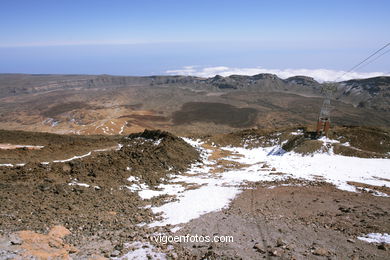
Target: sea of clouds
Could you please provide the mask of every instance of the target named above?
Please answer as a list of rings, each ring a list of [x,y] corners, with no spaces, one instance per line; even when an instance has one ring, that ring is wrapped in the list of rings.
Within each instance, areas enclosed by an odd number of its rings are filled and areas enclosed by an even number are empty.
[[[166,73],[170,75],[180,75],[204,77],[212,77],[216,75],[226,76],[235,75],[254,75],[262,73],[267,73],[274,74],[283,79],[294,76],[301,75],[311,77],[320,82],[329,81],[341,81],[353,79],[357,79],[374,77],[379,76],[390,76],[390,73],[378,72],[349,72],[325,69],[268,69],[259,67],[251,68],[238,68],[223,66],[206,67],[198,66],[186,66],[180,69],[171,70],[167,70]]]

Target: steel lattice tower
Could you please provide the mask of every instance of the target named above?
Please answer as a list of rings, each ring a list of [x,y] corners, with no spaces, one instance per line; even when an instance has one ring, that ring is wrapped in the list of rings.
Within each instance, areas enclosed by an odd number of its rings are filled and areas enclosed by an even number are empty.
[[[330,114],[332,107],[331,108],[331,103],[330,101],[333,95],[337,88],[336,88],[335,84],[329,83],[324,83],[324,85],[322,89],[322,93],[326,96],[323,102],[317,124],[317,136],[319,136],[323,135],[327,136],[330,126]]]

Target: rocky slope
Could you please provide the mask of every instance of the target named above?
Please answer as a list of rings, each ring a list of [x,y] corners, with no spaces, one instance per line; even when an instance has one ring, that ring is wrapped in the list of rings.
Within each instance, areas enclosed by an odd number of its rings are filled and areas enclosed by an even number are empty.
[[[68,259],[68,254],[73,254],[72,259],[89,259],[95,254],[110,256],[111,252],[124,250],[124,243],[131,237],[142,239],[146,229],[142,223],[151,221],[155,216],[147,206],[149,202],[143,200],[136,194],[137,188],[150,187],[158,191],[158,185],[165,182],[171,172],[182,172],[199,159],[199,154],[194,148],[181,139],[169,133],[160,131],[146,131],[113,140],[122,144],[113,149],[106,141],[106,149],[93,150],[85,156],[66,158],[68,150],[64,152],[60,146],[47,148],[52,151],[51,157],[38,151],[32,151],[34,160],[25,155],[22,160],[27,164],[16,166],[0,165],[0,221],[1,225],[0,236],[0,259],[14,258],[19,259],[29,259],[33,256],[37,259]],[[41,133],[15,133],[2,131],[0,136],[7,135],[13,143],[32,143],[49,141],[56,142],[73,143],[74,154],[88,146],[90,150],[98,140],[89,137],[49,135]],[[66,242],[77,246],[78,250],[68,246],[61,240],[63,236],[50,235],[46,237],[35,232],[44,233],[53,228],[62,230],[66,236]],[[8,150],[6,158],[0,154],[0,160],[20,159],[20,149]],[[20,239],[12,241],[3,238],[16,231]],[[163,196],[150,202],[157,204],[170,197]],[[34,159],[42,155],[38,164]]]
[[[368,107],[380,111],[390,111],[390,77],[377,77],[373,78],[358,80],[351,80],[340,83],[337,98],[341,100],[347,101],[351,103],[360,107]]]

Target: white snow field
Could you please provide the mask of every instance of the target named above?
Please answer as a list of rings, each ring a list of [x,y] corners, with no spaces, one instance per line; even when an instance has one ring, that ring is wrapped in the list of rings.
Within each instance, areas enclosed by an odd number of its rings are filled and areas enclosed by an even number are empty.
[[[358,239],[369,243],[383,243],[390,244],[390,234],[384,233],[385,234],[377,233],[369,233],[369,234],[362,236],[358,237]]]
[[[168,224],[175,225],[185,223],[206,213],[223,209],[228,206],[229,202],[242,190],[241,186],[247,182],[281,180],[288,178],[296,178],[306,180],[322,180],[333,184],[340,189],[353,192],[359,192],[363,189],[358,189],[354,186],[346,183],[352,181],[378,186],[388,186],[389,182],[384,179],[390,179],[390,159],[369,159],[336,155],[331,150],[327,153],[317,153],[307,156],[291,152],[285,152],[278,146],[251,149],[239,147],[223,147],[222,149],[230,151],[234,154],[224,159],[250,166],[239,169],[226,169],[227,171],[219,173],[210,173],[211,167],[215,162],[207,160],[213,151],[203,148],[200,140],[194,140],[182,138],[201,152],[204,164],[194,164],[185,175],[172,175],[171,184],[163,184],[158,192],[145,186],[139,186],[136,190],[142,198],[147,199],[164,194],[176,195],[178,200],[164,204],[158,207],[151,207],[154,213],[162,213],[163,219],[150,224],[150,226],[164,226]],[[187,190],[180,188],[180,182],[198,184],[200,188]],[[373,191],[374,196],[388,196],[388,194]],[[279,175],[272,174],[272,168],[284,175]],[[324,139],[324,144],[339,141]]]

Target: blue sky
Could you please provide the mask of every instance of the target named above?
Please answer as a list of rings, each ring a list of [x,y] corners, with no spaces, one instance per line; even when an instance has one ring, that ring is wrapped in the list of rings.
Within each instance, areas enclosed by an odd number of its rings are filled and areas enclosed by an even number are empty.
[[[85,0],[73,1],[41,1],[0,0],[0,73],[11,72],[38,73],[59,73],[137,75],[164,74],[168,70],[176,70],[186,66],[212,67],[221,66],[236,68],[299,69],[318,69],[345,70],[351,67],[374,51],[390,41],[390,1],[369,0],[365,1],[255,1],[245,0],[237,1],[169,0],[89,1]],[[390,53],[361,69],[362,72],[378,71],[383,72],[390,72]]]

